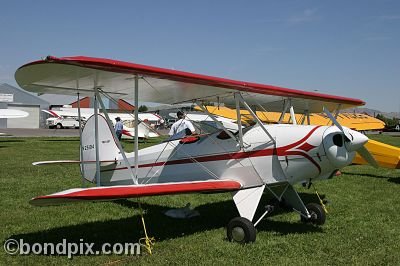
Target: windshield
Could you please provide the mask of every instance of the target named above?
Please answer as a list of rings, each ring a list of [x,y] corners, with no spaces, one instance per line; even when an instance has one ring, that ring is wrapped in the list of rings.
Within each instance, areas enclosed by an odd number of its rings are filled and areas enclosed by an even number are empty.
[[[192,121],[196,129],[196,130],[201,131],[198,133],[203,134],[210,134],[221,131],[222,127],[215,122],[213,121],[204,121],[196,122]],[[244,134],[252,128],[255,126],[253,124],[242,129],[243,134]],[[230,131],[234,134],[238,134],[238,130],[233,130],[227,129]]]

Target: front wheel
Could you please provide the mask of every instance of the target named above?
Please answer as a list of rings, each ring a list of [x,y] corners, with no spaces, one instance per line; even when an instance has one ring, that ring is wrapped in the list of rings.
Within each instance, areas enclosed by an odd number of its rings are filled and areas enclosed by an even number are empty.
[[[256,230],[252,222],[247,219],[243,217],[235,217],[228,223],[227,230],[227,236],[228,240],[232,242],[233,241],[242,244],[253,242],[256,240]]]
[[[63,128],[62,124],[58,123],[56,126],[57,129],[62,129]]]

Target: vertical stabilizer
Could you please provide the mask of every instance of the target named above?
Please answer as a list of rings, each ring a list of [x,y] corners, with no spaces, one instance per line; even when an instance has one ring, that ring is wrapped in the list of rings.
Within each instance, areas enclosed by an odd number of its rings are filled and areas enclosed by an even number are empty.
[[[82,163],[81,168],[85,179],[91,182],[94,182],[96,173],[96,164],[92,162],[96,162],[95,128],[95,116],[93,115],[87,120],[82,132],[82,154],[83,158],[81,158]],[[115,129],[109,127],[105,117],[101,115],[98,115],[98,126],[99,148],[99,155],[100,165],[107,165],[116,161],[118,157],[119,150],[111,131]]]

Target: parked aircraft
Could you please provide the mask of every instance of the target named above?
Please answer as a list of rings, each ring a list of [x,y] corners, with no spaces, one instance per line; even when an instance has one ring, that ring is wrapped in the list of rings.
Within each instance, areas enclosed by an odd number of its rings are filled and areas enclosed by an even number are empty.
[[[342,125],[354,130],[360,131],[375,130],[381,130],[385,128],[385,123],[378,119],[365,114],[353,113],[339,113],[335,119]],[[252,106],[259,111],[255,112],[261,121],[268,124],[283,123],[287,123],[292,124],[291,114],[287,113],[281,116],[281,112],[260,111],[260,106]],[[297,124],[323,125],[329,125],[332,123],[329,117],[323,113],[312,113],[308,116],[303,114],[295,114],[295,119]],[[235,120],[236,116],[236,109],[216,105],[218,106],[206,106],[206,109],[212,114]],[[241,110],[242,118],[242,122],[247,123],[252,122],[251,116],[247,110]],[[201,110],[198,106],[195,110]]]
[[[31,200],[31,204],[41,206],[82,201],[108,200],[170,194],[202,192],[231,192],[240,217],[233,218],[227,225],[228,240],[243,243],[253,242],[256,238],[256,227],[273,208],[267,208],[260,217],[254,217],[264,191],[268,191],[279,201],[283,200],[299,213],[302,221],[322,225],[326,217],[321,205],[314,203],[305,205],[293,187],[297,183],[309,183],[334,177],[338,169],[350,164],[358,151],[370,164],[377,165],[364,146],[368,138],[358,132],[341,126],[331,113],[340,109],[364,105],[363,101],[356,99],[220,78],[106,59],[86,57],[68,57],[58,58],[50,56],[43,60],[32,62],[20,67],[16,73],[16,80],[21,87],[32,92],[96,96],[95,114],[88,119],[82,133],[81,162],[84,178],[96,184],[96,187],[70,189],[50,195],[37,197]],[[125,153],[117,140],[102,100],[102,95],[134,100],[137,107],[140,100],[169,104],[188,102],[195,102],[209,115],[202,102],[218,101],[236,108],[238,128],[234,133],[223,127],[217,132],[186,137],[139,150],[136,140],[134,153]],[[264,125],[249,106],[255,104],[266,106],[272,111],[290,110],[293,119],[295,110],[306,115],[323,110],[335,125],[321,126],[286,124]],[[246,108],[257,124],[242,129],[240,107]],[[103,110],[104,117],[96,112],[98,103]],[[136,109],[135,114],[137,124],[138,113]]]
[[[198,125],[199,133],[203,133],[200,131],[204,130],[208,133],[207,129],[203,129],[204,125],[208,125],[215,129],[222,129],[222,127],[224,127],[229,130],[232,131],[237,131],[238,129],[238,125],[235,120],[219,116],[215,116],[215,114],[212,119],[211,116],[205,114],[199,113],[189,113],[185,114],[185,116],[188,120],[196,123],[200,123],[202,125]],[[177,117],[176,113],[170,113],[169,116],[176,118],[178,118]],[[213,118],[217,120],[217,121],[213,120]]]
[[[58,110],[41,110],[46,113],[52,116],[46,120],[46,123],[49,128],[59,128],[70,127],[79,128],[78,108],[61,108]],[[161,117],[155,114],[149,113],[139,113],[138,133],[139,138],[148,138],[157,137],[161,136],[151,127],[151,124],[156,124],[160,122]],[[109,116],[113,124],[115,124],[115,118],[120,117],[123,122],[124,126],[123,135],[127,137],[133,137],[135,133],[134,126],[134,115],[127,113],[110,113]],[[87,119],[94,114],[94,110],[91,108],[81,108],[81,119],[83,123],[86,123]]]

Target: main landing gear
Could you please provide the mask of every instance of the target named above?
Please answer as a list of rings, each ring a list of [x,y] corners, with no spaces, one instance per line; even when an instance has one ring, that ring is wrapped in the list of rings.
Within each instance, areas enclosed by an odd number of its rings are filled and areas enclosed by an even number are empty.
[[[253,242],[256,240],[256,231],[255,227],[252,222],[247,219],[243,217],[235,217],[228,223],[227,230],[227,234],[228,240],[232,242],[233,241],[242,244]]]
[[[255,242],[257,233],[255,226],[263,219],[265,215],[273,211],[277,207],[268,205],[266,208],[266,211],[254,224],[249,220],[243,217],[236,217],[231,220],[228,224],[227,229],[227,237],[230,242],[236,242],[241,244],[245,244]],[[316,225],[324,225],[326,218],[326,214],[323,208],[320,204],[314,203],[310,203],[306,205],[309,215],[308,219],[305,215],[301,214],[301,222],[306,223],[310,223]]]

